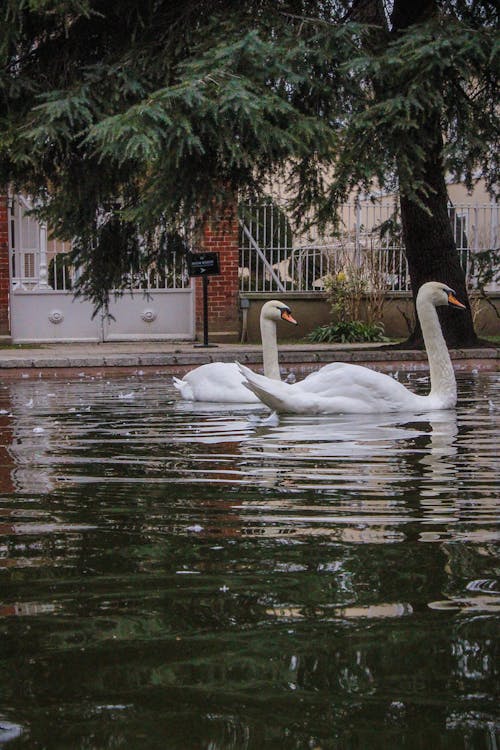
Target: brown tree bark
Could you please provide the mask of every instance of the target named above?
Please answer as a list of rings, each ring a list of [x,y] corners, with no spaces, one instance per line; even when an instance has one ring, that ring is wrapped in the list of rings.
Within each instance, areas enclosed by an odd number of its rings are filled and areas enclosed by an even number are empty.
[[[454,289],[460,301],[465,304],[467,309],[462,311],[450,308],[442,308],[438,311],[447,345],[452,347],[477,346],[479,342],[474,329],[464,272],[461,266],[453,235],[450,219],[448,213],[448,199],[445,182],[439,156],[439,145],[434,149],[429,151],[426,166],[426,181],[432,188],[432,192],[426,196],[420,196],[424,204],[424,208],[405,196],[401,195],[401,210],[403,237],[414,296],[422,284],[428,281],[442,281]],[[405,345],[423,346],[420,328],[418,323]]]
[[[423,177],[429,188],[428,193],[419,195],[422,206],[407,196],[401,194],[401,211],[403,236],[414,298],[422,284],[431,280],[444,282],[455,290],[458,298],[465,304],[467,309],[460,312],[454,309],[442,308],[439,312],[444,335],[448,345],[452,347],[476,346],[480,344],[474,329],[464,272],[461,266],[448,214],[448,201],[442,156],[443,144],[439,113],[430,112],[421,132],[422,140],[426,147],[426,158],[423,166]],[[410,3],[405,0],[395,0],[392,16],[393,34],[407,29],[410,25],[426,20],[436,9],[436,0],[414,0]],[[424,346],[419,324],[402,347],[419,347]]]

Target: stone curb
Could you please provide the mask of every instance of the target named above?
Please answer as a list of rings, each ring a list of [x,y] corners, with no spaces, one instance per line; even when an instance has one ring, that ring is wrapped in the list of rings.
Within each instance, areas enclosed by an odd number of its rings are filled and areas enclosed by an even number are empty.
[[[93,355],[86,352],[79,355],[72,354],[68,356],[60,355],[47,351],[46,356],[38,352],[34,355],[2,357],[0,352],[0,369],[37,369],[161,367],[175,368],[194,367],[208,362],[221,361],[226,362],[239,361],[243,363],[257,365],[262,363],[262,355],[258,348],[252,349],[236,347],[229,349],[221,347],[216,350],[198,351],[106,353]],[[427,362],[427,357],[425,351],[388,350],[360,348],[324,348],[318,349],[295,347],[280,349],[280,363],[284,365],[289,364],[322,364],[330,362],[375,363],[384,363]],[[484,361],[490,370],[500,369],[500,348],[454,350],[450,352],[453,361],[468,360],[472,362]]]

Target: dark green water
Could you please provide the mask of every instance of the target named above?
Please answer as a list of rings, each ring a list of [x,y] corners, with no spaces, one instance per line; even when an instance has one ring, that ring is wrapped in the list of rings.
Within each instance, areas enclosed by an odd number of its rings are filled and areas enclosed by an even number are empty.
[[[20,380],[0,386],[0,745],[9,748],[164,748],[177,750],[482,749],[500,749],[498,692],[500,592],[498,545],[498,424],[500,413],[500,377],[493,374],[459,378],[459,408],[448,413],[367,417],[285,418],[277,425],[260,423],[264,409],[207,407],[179,403],[165,377],[138,374],[129,379]]]

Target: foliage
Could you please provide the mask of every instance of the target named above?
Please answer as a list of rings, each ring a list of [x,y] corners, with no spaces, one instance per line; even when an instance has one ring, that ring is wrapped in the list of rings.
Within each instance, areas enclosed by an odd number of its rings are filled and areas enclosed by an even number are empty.
[[[497,317],[500,317],[497,308],[488,295],[487,287],[490,286],[497,288],[500,283],[500,249],[488,249],[471,254],[468,277],[469,282],[471,289],[476,294],[471,299],[473,314],[478,315],[483,302],[489,305],[492,309]]]
[[[369,303],[369,290],[372,283],[366,273],[367,269],[365,264],[356,264],[353,259],[346,256],[345,263],[346,270],[325,277],[324,283],[327,298],[330,302],[333,322],[316,328],[309,334],[308,339],[317,343],[332,342],[348,343],[359,342],[380,342],[389,340],[384,336],[384,326],[379,320],[374,321],[371,316],[373,308]],[[368,314],[368,321],[360,320],[363,302],[365,310]]]
[[[72,274],[71,253],[67,252],[59,253],[50,260],[47,271],[48,271],[48,284],[55,290],[72,290]]]
[[[481,294],[485,294],[487,286],[491,285],[498,286],[500,283],[500,249],[491,248],[476,252],[471,255],[469,273],[475,287]]]
[[[384,328],[382,323],[372,323],[355,320],[348,321],[344,320],[342,321],[334,322],[315,328],[307,337],[309,341],[320,343],[331,343],[335,342],[342,343],[369,342],[386,342],[390,340],[384,335]]]
[[[436,0],[427,4],[437,10],[421,23],[398,28],[395,19],[398,1],[391,18],[368,19],[365,10],[383,6],[375,1],[263,0],[236,3],[225,0],[150,1],[136,0],[6,0],[0,13],[0,179],[26,191],[39,201],[39,213],[62,239],[76,239],[73,263],[84,268],[76,289],[100,306],[106,305],[110,288],[127,287],[130,272],[146,267],[162,244],[152,242],[144,254],[144,238],[153,239],[158,231],[183,233],[190,244],[197,244],[199,227],[208,210],[232,201],[238,190],[259,193],[265,176],[288,164],[286,181],[294,196],[295,220],[300,220],[311,206],[320,222],[334,222],[336,207],[351,189],[394,188],[397,172],[400,190],[418,202],[429,191],[424,162],[434,135],[428,128],[429,117],[441,123],[447,139],[442,151],[443,169],[465,176],[469,185],[478,166],[491,185],[498,170],[494,67],[498,56],[494,4]]]
[[[335,274],[327,275],[324,279],[324,288],[331,306],[331,312],[334,319],[338,321],[348,321],[359,320],[362,316],[371,324],[377,323],[382,319],[385,295],[388,288],[388,274],[391,270],[389,262],[391,258],[386,248],[382,247],[372,236],[367,242],[354,251],[345,250],[339,257],[343,270]]]
[[[367,288],[367,280],[361,267],[357,266],[351,262],[347,273],[342,271],[334,275],[328,275],[324,280],[324,287],[331,306],[332,316],[339,322],[357,321],[360,316],[360,309],[362,300]]]

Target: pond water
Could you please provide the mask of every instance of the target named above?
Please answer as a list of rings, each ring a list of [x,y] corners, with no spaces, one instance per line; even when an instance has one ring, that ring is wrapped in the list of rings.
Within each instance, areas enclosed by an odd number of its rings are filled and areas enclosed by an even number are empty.
[[[167,375],[136,373],[128,378],[99,378],[81,374],[71,380],[19,379],[0,386],[0,745],[9,748],[159,748],[171,750],[300,750],[413,748],[417,749],[500,748],[498,694],[500,583],[498,548],[498,423],[500,412],[500,376],[494,373],[459,376],[459,407],[454,411],[421,415],[293,417],[265,421],[266,409],[179,403]],[[426,392],[428,381],[413,373],[411,387]]]

